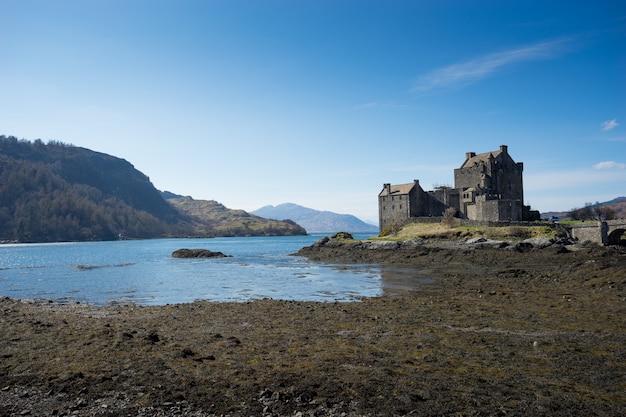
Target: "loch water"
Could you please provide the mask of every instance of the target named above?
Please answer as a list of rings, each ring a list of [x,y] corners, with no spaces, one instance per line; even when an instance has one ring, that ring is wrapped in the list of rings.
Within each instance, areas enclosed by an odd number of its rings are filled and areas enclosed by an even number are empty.
[[[304,258],[291,255],[303,247],[310,245],[324,235],[281,237],[244,237],[197,239],[123,240],[119,241],[33,244],[0,244],[0,295],[18,299],[47,300],[59,303],[77,302],[98,305],[133,303],[141,305],[160,305],[191,302],[197,300],[224,301],[245,301],[264,298],[309,301],[354,301],[366,297],[374,297],[415,288],[429,279],[424,272],[413,269],[383,267],[379,265],[335,265],[310,262]],[[233,257],[205,259],[179,259],[171,257],[171,252],[181,248],[200,248],[222,252]],[[370,235],[354,236],[364,239]]]

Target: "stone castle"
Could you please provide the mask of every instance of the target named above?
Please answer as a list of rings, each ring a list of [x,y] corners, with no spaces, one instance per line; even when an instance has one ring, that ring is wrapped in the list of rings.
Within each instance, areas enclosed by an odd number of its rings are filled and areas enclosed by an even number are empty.
[[[531,211],[529,206],[524,206],[522,177],[523,163],[517,163],[509,156],[507,145],[501,145],[499,150],[480,154],[469,152],[460,168],[454,170],[454,188],[442,186],[430,191],[424,191],[417,180],[412,183],[395,185],[385,184],[378,196],[379,208],[379,223],[381,232],[393,226],[400,226],[420,217],[440,217],[449,208],[455,209],[455,216],[464,219],[486,222],[519,221],[539,220],[539,212]]]

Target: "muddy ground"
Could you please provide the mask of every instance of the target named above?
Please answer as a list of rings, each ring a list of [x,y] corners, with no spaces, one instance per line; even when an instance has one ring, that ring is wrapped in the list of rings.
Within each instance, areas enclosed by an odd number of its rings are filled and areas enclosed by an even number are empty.
[[[198,303],[153,307],[115,306],[98,308],[79,304],[68,305],[0,299],[0,415],[66,416],[211,416],[390,416],[394,415],[513,416],[626,416],[626,255],[623,250],[591,247],[570,251],[561,247],[522,252],[502,249],[418,248],[390,250],[348,249],[344,247],[310,247],[300,253],[316,260],[330,262],[384,263],[419,267],[435,279],[418,290],[349,303],[327,303],[262,300],[245,303]]]

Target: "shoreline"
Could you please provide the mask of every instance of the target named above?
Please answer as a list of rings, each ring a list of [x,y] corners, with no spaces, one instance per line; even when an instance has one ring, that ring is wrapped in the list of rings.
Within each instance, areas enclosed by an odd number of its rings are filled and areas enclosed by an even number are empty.
[[[302,248],[313,261],[340,263],[360,261],[424,267],[433,272],[433,281],[401,295],[366,298],[356,302],[307,302],[266,299],[244,302],[197,302],[159,306],[124,305],[101,307],[20,301],[0,297],[0,381],[0,416],[20,415],[141,416],[250,416],[279,416],[498,415],[617,415],[626,413],[626,276],[626,256],[622,250],[592,246],[573,251],[551,248],[521,252],[502,249],[419,245],[393,250],[376,250],[333,245]]]

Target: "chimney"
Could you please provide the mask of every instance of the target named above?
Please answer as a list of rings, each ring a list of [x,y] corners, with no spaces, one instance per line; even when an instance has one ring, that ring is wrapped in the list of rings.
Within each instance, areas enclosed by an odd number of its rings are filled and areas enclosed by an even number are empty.
[[[505,154],[507,154],[508,150],[508,146],[506,145],[501,145],[500,147],[500,151]]]
[[[475,152],[466,152],[466,160],[468,160],[473,157],[477,155],[476,154]]]

